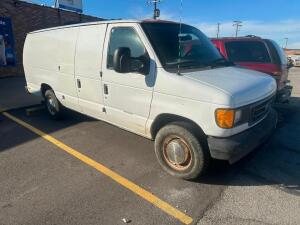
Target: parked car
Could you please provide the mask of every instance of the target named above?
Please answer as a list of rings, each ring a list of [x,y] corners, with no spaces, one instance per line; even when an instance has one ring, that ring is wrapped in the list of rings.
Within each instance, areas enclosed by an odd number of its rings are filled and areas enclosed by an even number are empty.
[[[300,66],[300,55],[291,55],[288,57],[292,62],[294,67],[295,66]]]
[[[295,67],[299,67],[300,65],[300,55],[297,55],[291,59],[293,59],[293,64]]]
[[[273,76],[277,82],[277,96],[276,100],[279,102],[287,102],[291,95],[292,90],[292,86],[289,85],[288,76],[288,70],[290,66],[287,61],[287,58],[282,48],[280,48],[276,42],[272,40],[268,39],[263,39],[259,37],[253,36],[248,36],[244,37],[240,37],[220,38],[217,39],[213,38],[212,41],[224,57],[238,65],[265,73]]]
[[[227,160],[232,163],[238,160],[264,141],[276,125],[277,117],[271,106],[276,90],[276,83],[274,79],[261,73],[243,68],[234,67],[225,60],[207,37],[196,28],[189,25],[163,21],[122,21],[106,21],[72,25],[46,29],[29,33],[26,38],[23,57],[27,88],[30,93],[45,97],[47,111],[52,118],[58,118],[66,107],[98,119],[105,121],[142,136],[155,141],[155,152],[158,160],[163,169],[172,175],[186,179],[193,179],[206,171],[212,158]]]
[[[291,57],[287,57],[288,63],[288,64],[290,68],[294,66],[294,61]]]

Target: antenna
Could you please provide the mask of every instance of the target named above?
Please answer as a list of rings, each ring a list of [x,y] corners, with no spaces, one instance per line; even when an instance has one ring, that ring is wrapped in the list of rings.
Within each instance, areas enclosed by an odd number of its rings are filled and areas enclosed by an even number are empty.
[[[219,38],[220,28],[221,23],[217,23],[217,36],[215,37]]]
[[[154,5],[153,14],[153,19],[156,20],[160,15],[160,11],[157,7],[157,4],[162,2],[160,1],[162,0],[148,0],[147,2],[148,4],[152,4]]]
[[[240,31],[240,27],[244,26],[242,25],[242,21],[233,21],[233,26],[237,27],[236,28],[235,35],[236,38],[238,35],[238,31]]]
[[[181,0],[180,5],[180,17],[179,32],[178,39],[179,37],[178,53],[178,59],[179,59],[178,61],[177,74],[180,75],[180,68],[181,52],[181,40],[182,26],[182,22],[183,6],[183,0]]]

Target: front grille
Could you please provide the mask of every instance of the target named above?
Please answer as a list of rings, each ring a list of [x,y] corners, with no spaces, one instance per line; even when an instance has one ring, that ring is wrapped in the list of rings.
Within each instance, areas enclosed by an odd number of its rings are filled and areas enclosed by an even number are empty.
[[[268,99],[253,105],[253,106],[251,110],[251,114],[250,123],[251,124],[255,123],[263,118],[267,115],[270,110],[272,101],[274,99]]]

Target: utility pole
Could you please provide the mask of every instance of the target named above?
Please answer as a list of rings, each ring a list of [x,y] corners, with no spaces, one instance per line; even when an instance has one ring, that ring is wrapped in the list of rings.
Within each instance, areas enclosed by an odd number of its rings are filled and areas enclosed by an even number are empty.
[[[160,1],[162,0],[148,0],[147,2],[148,4],[152,4],[154,5],[153,18],[155,21],[160,15],[160,11],[157,7],[158,3],[162,2]]]
[[[220,27],[221,23],[217,23],[217,38],[219,38]]]
[[[288,48],[287,47],[288,42],[288,38],[284,38],[285,42],[285,46],[284,49]]]
[[[236,28],[235,35],[236,38],[238,35],[238,31],[240,31],[240,27],[244,26],[242,25],[242,21],[233,21],[233,26],[237,27]]]

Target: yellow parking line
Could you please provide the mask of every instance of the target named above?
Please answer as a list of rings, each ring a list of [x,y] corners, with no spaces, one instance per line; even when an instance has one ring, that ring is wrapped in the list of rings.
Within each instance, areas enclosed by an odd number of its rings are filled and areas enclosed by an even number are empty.
[[[180,211],[172,206],[141,187],[137,185],[108,168],[79,152],[51,136],[36,128],[25,122],[6,112],[1,113],[8,118],[25,127],[43,138],[58,147],[62,150],[77,158],[83,162],[90,166],[109,177],[121,185],[130,190],[144,199],[162,210],[166,213],[182,222],[182,223],[187,224],[192,223],[193,219],[189,216]]]

